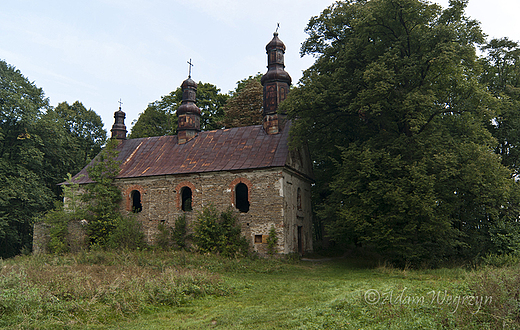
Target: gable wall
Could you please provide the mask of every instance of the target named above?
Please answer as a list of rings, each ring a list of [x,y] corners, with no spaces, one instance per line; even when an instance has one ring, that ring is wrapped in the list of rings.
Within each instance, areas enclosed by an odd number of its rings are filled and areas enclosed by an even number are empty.
[[[283,171],[284,193],[284,236],[285,240],[284,245],[284,253],[301,252],[303,253],[312,251],[312,218],[311,195],[311,182],[292,171],[286,169]],[[298,227],[300,227],[300,235],[298,235]]]
[[[136,215],[142,225],[149,243],[153,243],[158,232],[157,227],[162,221],[168,226],[174,226],[175,221],[180,214],[186,213],[189,226],[193,225],[198,213],[206,206],[212,203],[218,210],[225,210],[231,206],[236,212],[242,228],[242,232],[255,250],[263,254],[267,252],[267,245],[264,238],[264,243],[255,243],[255,235],[268,235],[271,226],[275,226],[279,235],[278,244],[278,251],[282,253],[297,252],[292,245],[286,243],[290,241],[281,236],[288,233],[286,221],[284,219],[284,213],[288,208],[288,202],[284,201],[284,191],[288,188],[285,182],[287,175],[282,168],[274,168],[260,170],[232,172],[215,172],[198,174],[135,178],[136,179],[120,179],[116,183],[123,193],[122,209],[129,212],[132,206],[130,195],[133,190],[140,190],[143,210]],[[234,203],[234,188],[240,181],[248,186],[250,207],[248,213],[242,213],[236,210]],[[192,205],[193,211],[184,213],[181,209],[180,196],[181,189],[184,185],[192,188]]]

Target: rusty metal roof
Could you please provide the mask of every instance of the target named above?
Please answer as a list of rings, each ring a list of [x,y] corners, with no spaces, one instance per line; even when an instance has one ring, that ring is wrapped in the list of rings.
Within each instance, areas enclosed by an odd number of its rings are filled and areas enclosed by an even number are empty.
[[[288,122],[281,134],[268,135],[260,125],[200,132],[197,137],[184,144],[178,145],[176,136],[164,136],[124,140],[117,148],[119,152],[117,160],[121,161],[121,170],[117,178],[132,178],[167,175],[254,169],[285,166],[289,152],[288,145],[290,122]],[[87,169],[90,164],[74,177],[74,182],[79,184],[93,182],[88,178]]]

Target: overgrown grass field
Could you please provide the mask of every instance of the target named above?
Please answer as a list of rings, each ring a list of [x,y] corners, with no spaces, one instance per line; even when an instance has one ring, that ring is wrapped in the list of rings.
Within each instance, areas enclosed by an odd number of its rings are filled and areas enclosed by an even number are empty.
[[[78,254],[33,256],[22,256],[0,262],[0,328],[7,329],[289,329],[520,329],[520,269],[515,259],[509,260],[508,265],[500,267],[485,266],[474,269],[405,270],[363,262],[358,259],[339,259],[312,261],[264,259],[228,259],[213,255],[205,255],[183,252],[145,251],[131,252],[112,252],[95,251]]]

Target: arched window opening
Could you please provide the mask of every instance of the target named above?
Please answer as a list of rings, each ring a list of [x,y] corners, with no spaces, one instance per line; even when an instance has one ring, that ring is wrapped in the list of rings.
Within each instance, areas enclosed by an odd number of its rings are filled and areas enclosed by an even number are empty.
[[[235,205],[237,209],[241,212],[246,213],[249,211],[250,203],[249,205],[248,188],[244,183],[238,183],[235,188]]]
[[[137,213],[142,211],[141,194],[138,190],[133,190],[130,195],[132,202],[132,211],[133,213]]]
[[[298,187],[297,192],[297,210],[300,211],[302,210],[302,203],[301,192],[301,188]]]
[[[181,189],[181,205],[182,211],[192,211],[192,191],[188,186],[187,188],[186,186]]]

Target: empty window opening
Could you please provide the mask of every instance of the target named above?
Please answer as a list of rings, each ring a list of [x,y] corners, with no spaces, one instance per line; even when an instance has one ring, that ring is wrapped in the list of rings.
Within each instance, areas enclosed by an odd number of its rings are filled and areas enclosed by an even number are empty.
[[[262,235],[255,235],[254,239],[254,243],[262,243]]]
[[[141,194],[138,190],[134,190],[131,192],[132,206],[132,211],[133,213],[137,213],[142,211]]]
[[[244,183],[238,183],[235,188],[235,205],[237,209],[241,212],[246,213],[249,211],[250,203],[249,205],[248,188]]]
[[[192,211],[192,190],[188,187],[183,187],[181,190],[181,205],[182,211]]]

